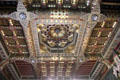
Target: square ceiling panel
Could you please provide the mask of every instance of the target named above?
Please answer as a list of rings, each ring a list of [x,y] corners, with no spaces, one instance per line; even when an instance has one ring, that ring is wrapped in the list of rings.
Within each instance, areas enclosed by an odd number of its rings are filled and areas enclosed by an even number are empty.
[[[17,36],[24,36],[24,33],[22,29],[16,29],[16,32]]]
[[[98,35],[98,30],[93,30],[91,36],[92,37],[97,37]]]
[[[13,32],[9,29],[8,28],[4,28],[2,29],[6,37],[7,36],[13,36]]]
[[[11,46],[10,48],[9,46],[9,50],[11,53],[15,53],[13,52],[17,53],[15,52],[19,53],[19,49],[15,46]]]
[[[112,27],[114,23],[112,20],[110,21],[106,21],[105,25],[103,26],[106,28],[112,28]]]
[[[0,26],[5,26],[3,27],[9,26],[9,23],[8,19],[2,18],[0,18]]]
[[[94,51],[94,53],[98,54],[101,53],[102,49],[103,48],[95,48]]]
[[[102,23],[100,22],[99,21],[95,27],[96,28],[101,28]]]
[[[87,47],[86,51],[87,53],[91,53],[93,50],[93,48],[89,48]]]
[[[12,38],[8,38],[6,39],[9,45],[16,45],[16,41]]]
[[[102,31],[101,33],[101,37],[108,37],[108,36],[111,31]]]
[[[93,67],[96,62],[97,61],[87,61],[83,63],[82,63],[80,67],[79,67],[77,71],[76,76],[77,77],[81,75],[89,75]]]
[[[21,52],[28,52],[28,51],[27,47],[22,47],[20,48]]]
[[[24,61],[15,61],[15,66],[20,75],[20,77],[35,77],[35,76],[32,64],[29,63]]]
[[[88,45],[94,45],[96,43],[96,39],[93,37],[91,37],[89,41]]]
[[[97,41],[97,45],[104,45],[106,41],[107,40],[100,39],[103,41]]]
[[[15,20],[12,20],[13,24],[13,26],[17,27],[21,27],[19,22]]]
[[[78,30],[80,26],[76,24],[64,25],[61,24],[59,25],[54,24],[52,25],[38,24],[37,29],[38,29],[38,33],[40,46],[40,50],[42,54],[47,52],[47,53],[51,52],[52,53],[74,53],[74,51],[76,43],[77,36],[78,34],[77,30]],[[76,28],[74,31],[75,26]]]
[[[26,42],[24,38],[19,38],[18,41],[20,45],[26,45]]]

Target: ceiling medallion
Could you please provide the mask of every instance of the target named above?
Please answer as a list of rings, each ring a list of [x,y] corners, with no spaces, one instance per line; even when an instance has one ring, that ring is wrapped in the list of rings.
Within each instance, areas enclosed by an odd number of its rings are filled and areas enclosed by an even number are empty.
[[[94,14],[93,14],[91,18],[92,18],[93,21],[97,21],[98,19],[98,15]]]
[[[59,39],[65,36],[66,31],[65,28],[59,26],[57,27],[52,27],[50,28],[50,32],[49,32],[51,36],[52,37],[58,39]]]
[[[78,28],[75,27],[77,26],[67,25],[48,25],[44,26],[46,25],[43,26],[39,25],[38,28],[40,40],[40,42],[46,46],[48,49],[49,47],[50,52],[52,50],[57,50],[55,51],[62,50],[63,50],[72,44],[75,44],[75,41],[77,37],[77,32],[76,32]]]
[[[22,11],[19,15],[19,16],[21,20],[25,20],[27,17],[27,15],[23,12]]]

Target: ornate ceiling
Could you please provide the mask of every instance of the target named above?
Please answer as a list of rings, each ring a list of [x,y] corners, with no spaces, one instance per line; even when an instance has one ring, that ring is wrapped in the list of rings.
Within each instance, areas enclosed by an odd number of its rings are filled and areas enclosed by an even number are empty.
[[[113,53],[113,49],[115,49],[119,52],[118,47],[116,48],[120,41],[120,28],[119,24],[120,22],[118,16],[119,16],[118,11],[116,7],[120,5],[116,3],[104,0],[47,0],[8,0],[1,0],[0,3],[0,73],[4,79],[2,80],[75,80],[73,79],[82,80],[88,80],[96,79],[99,75],[104,76],[114,62],[110,59]],[[114,5],[116,10],[111,10],[111,7],[105,7],[109,5],[109,6]],[[105,69],[101,73],[102,68]],[[104,78],[101,76],[101,80]],[[111,12],[111,13],[106,12],[108,11]]]
[[[0,23],[1,27],[1,36],[3,40],[1,41],[5,43],[3,44],[6,45],[7,53],[8,51],[7,55],[12,56],[10,57],[15,56],[28,56],[29,54],[28,48],[27,45],[24,34],[23,29],[19,22],[11,19],[1,18],[0,22],[2,23]]]

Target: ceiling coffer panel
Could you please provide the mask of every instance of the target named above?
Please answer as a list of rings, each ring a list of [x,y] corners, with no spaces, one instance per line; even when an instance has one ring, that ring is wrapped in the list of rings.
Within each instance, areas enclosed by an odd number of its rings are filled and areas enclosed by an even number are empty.
[[[16,69],[20,76],[20,77],[25,78],[29,77],[30,78],[34,78],[35,76],[35,74],[32,64],[24,61],[18,60],[20,61],[16,61],[14,62],[15,66]]]
[[[106,45],[112,34],[112,32],[114,29],[117,22],[117,20],[109,18],[107,19],[106,20],[102,22],[98,22],[94,29],[93,30],[89,39],[89,41],[87,47],[85,51],[85,56],[89,58],[91,60],[95,60],[101,57],[102,51]]]
[[[86,11],[90,11],[91,8],[89,7],[92,5],[92,1],[94,0],[88,0],[90,1],[86,0],[23,0],[24,3],[29,9],[33,9],[40,8],[38,9],[43,8],[45,9],[50,8],[60,8],[67,9],[65,8],[72,9],[78,9],[82,10],[83,8],[84,12],[86,9]]]
[[[78,69],[76,73],[76,77],[79,77],[81,75],[89,75],[92,69],[96,62],[94,59],[94,61],[92,60],[88,61],[87,61],[81,64]]]
[[[4,18],[0,18],[0,34],[2,39],[1,40],[6,49],[7,52],[8,50],[8,55],[12,57],[13,56],[17,57],[21,56],[25,57],[29,56],[28,45],[27,47],[26,39],[24,35],[24,32],[22,27],[19,22],[11,19]]]
[[[74,64],[76,63],[72,61],[54,61],[48,62],[50,61],[44,61],[46,62],[41,62],[37,64],[38,71],[39,77],[46,77],[50,76],[52,78],[65,76],[69,76],[68,77],[72,75],[72,69],[76,66]]]
[[[54,53],[61,53],[66,52],[64,53],[70,52],[68,53],[73,53],[74,47],[75,49],[76,41],[78,34],[77,32],[79,28],[79,25],[76,26],[72,25],[44,25],[40,24],[42,25],[38,25],[38,34],[39,38],[40,48],[41,53],[44,53],[48,51]],[[68,49],[73,48],[70,50]]]

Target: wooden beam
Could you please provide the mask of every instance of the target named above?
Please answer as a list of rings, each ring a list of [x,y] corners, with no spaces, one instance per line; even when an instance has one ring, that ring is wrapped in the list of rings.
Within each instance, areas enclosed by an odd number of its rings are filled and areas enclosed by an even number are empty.
[[[3,69],[5,65],[9,63],[9,59],[7,59],[3,61],[0,65],[0,69],[2,70]]]
[[[120,3],[112,2],[103,2],[100,4],[107,5],[118,6],[120,6]]]

